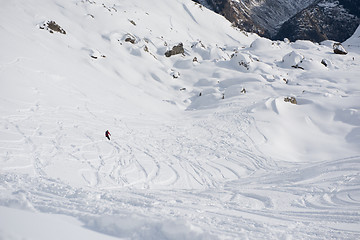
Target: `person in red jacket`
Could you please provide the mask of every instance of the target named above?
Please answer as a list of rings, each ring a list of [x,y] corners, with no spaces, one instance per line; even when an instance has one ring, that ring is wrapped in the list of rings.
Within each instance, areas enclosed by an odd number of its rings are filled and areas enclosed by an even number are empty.
[[[107,130],[106,129],[105,135],[108,140],[110,140],[110,136],[111,136],[110,132]]]

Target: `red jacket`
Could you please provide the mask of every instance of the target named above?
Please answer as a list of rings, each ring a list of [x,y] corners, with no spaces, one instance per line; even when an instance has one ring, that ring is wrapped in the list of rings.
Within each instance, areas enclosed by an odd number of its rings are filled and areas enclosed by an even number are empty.
[[[105,133],[106,138],[107,137],[111,136],[110,132],[107,130]]]

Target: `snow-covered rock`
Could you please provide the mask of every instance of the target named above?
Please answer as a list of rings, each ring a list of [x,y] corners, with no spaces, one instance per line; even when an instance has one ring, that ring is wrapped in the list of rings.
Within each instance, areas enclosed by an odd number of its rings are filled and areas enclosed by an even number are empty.
[[[305,58],[302,54],[296,51],[292,51],[284,56],[280,65],[287,68],[295,67],[299,67],[299,64],[301,64]]]
[[[333,48],[335,54],[347,55],[346,54],[348,53],[345,49],[341,44],[342,43],[334,43]]]

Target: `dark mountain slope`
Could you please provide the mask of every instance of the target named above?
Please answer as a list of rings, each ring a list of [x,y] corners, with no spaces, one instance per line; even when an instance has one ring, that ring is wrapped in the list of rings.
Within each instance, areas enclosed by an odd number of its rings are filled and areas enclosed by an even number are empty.
[[[360,22],[360,0],[294,0],[290,1],[286,0],[241,0],[237,1],[231,0],[195,0],[198,2],[220,14],[227,18],[235,26],[245,31],[252,32],[271,39],[281,39],[288,38],[293,41],[300,39],[309,40],[319,42],[328,39],[339,41],[344,41],[353,34]]]
[[[224,0],[201,0],[196,2],[198,2],[210,8],[216,12],[224,16],[237,27],[243,30],[256,33],[262,36],[268,37],[270,38],[276,34],[282,23],[286,21],[300,11],[308,6],[316,0],[295,0],[291,1],[285,0],[244,0],[240,1]]]
[[[310,40],[318,42],[329,39],[342,42],[349,38],[360,24],[360,18],[359,1],[343,0],[320,0],[300,12],[283,24],[275,38],[278,39],[288,38],[293,41],[299,39]]]

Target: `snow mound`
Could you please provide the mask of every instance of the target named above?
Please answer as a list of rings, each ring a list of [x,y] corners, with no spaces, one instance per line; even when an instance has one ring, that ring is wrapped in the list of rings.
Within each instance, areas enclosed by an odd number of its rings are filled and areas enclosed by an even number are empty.
[[[239,53],[234,53],[231,57],[229,64],[229,66],[233,67],[233,68],[243,72],[249,72],[251,69],[251,63],[254,61],[248,56],[250,55]]]
[[[287,54],[282,58],[282,62],[279,65],[285,68],[289,68],[297,66],[302,63],[304,59],[305,59],[303,55],[296,51],[293,51]]]
[[[188,239],[200,239],[198,240],[207,239],[217,239],[215,237],[203,232],[203,230],[186,222],[179,220],[161,220],[152,219],[146,216],[135,215],[133,213],[132,215],[116,216],[117,215],[99,217],[97,218],[90,218],[85,220],[85,227],[89,229],[119,238],[136,240],[139,239],[169,239],[173,240]]]
[[[274,42],[266,38],[258,38],[252,42],[250,46],[250,48],[254,51],[261,51],[268,50],[275,47],[277,45]]]
[[[223,94],[216,88],[206,88],[196,95],[191,99],[191,103],[188,107],[187,110],[196,110],[203,109],[211,107],[217,107],[217,105],[219,101],[223,96]]]

